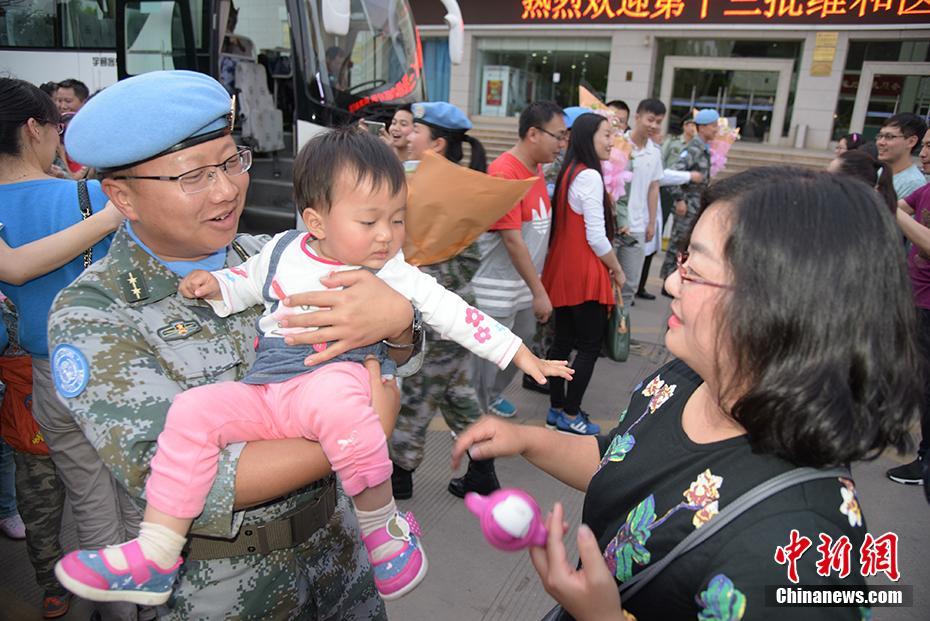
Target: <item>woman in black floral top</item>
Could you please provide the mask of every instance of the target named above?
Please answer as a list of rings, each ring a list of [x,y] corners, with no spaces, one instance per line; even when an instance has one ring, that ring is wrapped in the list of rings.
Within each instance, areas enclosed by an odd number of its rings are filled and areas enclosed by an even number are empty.
[[[697,548],[679,558],[621,607],[617,586],[664,557],[680,541],[754,486],[798,466],[833,467],[876,456],[887,448],[907,449],[911,424],[916,420],[919,387],[915,381],[914,319],[903,256],[894,223],[871,188],[856,181],[797,169],[764,167],[711,185],[679,268],[665,283],[673,298],[665,344],[676,358],[638,385],[615,430],[598,438],[563,435],[536,427],[521,427],[486,418],[461,435],[452,454],[457,461],[467,448],[475,459],[518,454],[570,486],[587,492],[578,540],[581,564],[576,570],[567,560],[562,540],[562,508],[557,504],[547,523],[551,535],[547,546],[530,551],[547,591],[565,608],[564,618],[603,621],[614,619],[730,621],[764,619],[869,619],[869,608],[783,608],[767,605],[765,587],[801,585],[865,585],[865,575],[883,572],[893,579],[895,568],[878,562],[894,540],[867,530],[851,479],[820,479],[792,487],[754,506]]]

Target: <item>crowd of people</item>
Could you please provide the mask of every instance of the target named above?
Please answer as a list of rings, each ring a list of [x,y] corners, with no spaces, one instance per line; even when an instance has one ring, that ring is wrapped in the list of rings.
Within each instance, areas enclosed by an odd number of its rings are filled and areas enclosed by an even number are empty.
[[[446,101],[401,106],[379,137],[351,126],[319,135],[303,146],[294,163],[294,201],[307,232],[286,231],[271,239],[236,233],[248,190],[252,153],[233,141],[229,92],[208,75],[162,70],[127,79],[93,96],[76,80],[41,86],[0,78],[0,290],[4,294],[0,377],[8,386],[2,409],[6,437],[15,419],[35,441],[0,443],[0,532],[25,541],[48,619],[66,615],[73,593],[92,601],[100,620],[257,618],[384,619],[384,602],[410,593],[429,573],[421,525],[394,500],[412,498],[430,421],[439,412],[456,437],[453,462],[468,458],[467,470],[447,486],[456,497],[500,489],[494,459],[516,455],[585,495],[577,567],[566,558],[561,504],[546,517],[547,543],[529,552],[543,585],[559,604],[546,619],[768,618],[780,609],[763,607],[764,586],[783,582],[783,570],[770,556],[798,525],[861,548],[867,531],[848,465],[892,448],[905,453],[918,419],[923,435],[914,461],[887,472],[898,483],[923,484],[930,444],[930,211],[930,133],[921,117],[906,112],[889,117],[871,144],[856,133],[843,137],[826,172],[768,166],[714,181],[710,148],[721,118],[715,109],[695,110],[678,137],[662,137],[667,107],[657,99],[564,109],[552,101],[530,102],[519,116],[517,143],[490,163],[465,111]],[[407,181],[428,152],[489,176],[533,182],[521,199],[463,251],[417,269],[403,260]],[[660,274],[671,309],[665,341],[671,360],[594,417],[583,405],[614,309],[656,298],[645,286],[671,220]],[[809,476],[739,515],[695,554],[677,559],[628,598],[618,592],[743,494],[804,467]],[[549,395],[545,427],[512,423],[518,408],[504,396],[520,370],[523,387]],[[621,197],[613,193],[603,170],[620,141],[631,149]],[[802,584],[860,586],[863,576],[821,575],[810,558],[797,563]],[[58,537],[66,497],[76,521],[79,549],[65,554]],[[868,619],[867,609],[831,609],[829,618]],[[823,618],[823,609],[800,609],[792,618]],[[623,412],[609,432],[594,422]]]

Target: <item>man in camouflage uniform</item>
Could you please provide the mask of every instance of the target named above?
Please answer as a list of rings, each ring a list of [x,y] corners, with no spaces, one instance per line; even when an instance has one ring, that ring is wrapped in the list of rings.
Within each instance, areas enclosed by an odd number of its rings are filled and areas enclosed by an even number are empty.
[[[676,268],[677,254],[680,250],[685,250],[681,246],[682,241],[690,231],[700,206],[700,197],[710,180],[711,157],[709,143],[716,137],[719,115],[714,109],[702,109],[693,117],[698,131],[695,136],[688,142],[672,168],[680,171],[699,172],[703,178],[699,183],[693,181],[682,186],[669,186],[669,194],[674,203],[673,226],[664,262],[661,268],[660,276],[664,279]],[[667,294],[663,286],[663,295]]]
[[[229,97],[219,83],[201,74],[176,71],[145,74],[116,84],[97,96],[72,120],[67,139],[69,152],[103,171],[105,189],[130,222],[117,232],[107,258],[92,267],[59,295],[51,310],[49,337],[56,388],[92,447],[90,458],[100,459],[140,506],[150,461],[173,397],[182,391],[206,383],[241,379],[255,358],[252,346],[260,306],[226,318],[218,318],[204,301],[184,299],[176,290],[181,277],[192,269],[236,266],[259,249],[265,240],[242,235],[232,242],[248,183],[245,161],[229,135]],[[318,444],[296,439],[228,445],[221,453],[217,475],[201,516],[193,524],[190,546],[165,617],[172,619],[386,619],[385,609],[373,583],[371,569],[349,500],[335,484]],[[360,344],[338,335],[356,333],[360,339],[410,341],[411,335],[397,325],[410,325],[411,305],[370,274],[352,273],[357,281],[344,291],[291,296],[296,305],[330,306],[329,327],[296,336],[301,343],[337,340],[325,352],[328,357]],[[124,144],[111,138],[134,122],[134,140]],[[315,322],[306,315],[289,318],[290,326],[309,326]],[[348,311],[338,311],[349,298],[364,300]],[[203,187],[192,195],[188,170]],[[354,324],[337,318],[336,314],[361,316]],[[378,310],[378,322],[365,312],[365,303]]]

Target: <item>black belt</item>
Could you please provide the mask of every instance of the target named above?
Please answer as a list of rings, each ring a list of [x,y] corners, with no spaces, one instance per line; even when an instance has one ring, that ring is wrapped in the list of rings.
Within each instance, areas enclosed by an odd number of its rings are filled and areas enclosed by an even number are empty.
[[[290,548],[309,539],[318,530],[329,523],[336,506],[336,490],[335,479],[331,479],[317,499],[288,516],[259,526],[247,525],[241,527],[238,535],[234,540],[193,535],[189,538],[187,560],[211,560],[255,554],[267,555],[271,551]]]

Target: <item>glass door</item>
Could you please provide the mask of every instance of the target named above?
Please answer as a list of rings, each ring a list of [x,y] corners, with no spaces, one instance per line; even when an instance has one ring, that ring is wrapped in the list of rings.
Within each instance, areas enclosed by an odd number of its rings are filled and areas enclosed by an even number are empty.
[[[771,128],[779,76],[778,71],[748,70],[732,70],[677,68],[674,72],[670,116],[673,124],[679,124],[685,118],[691,115],[691,109],[714,108],[724,117],[729,117],[732,125],[739,127],[742,139],[751,142],[767,141]]]

